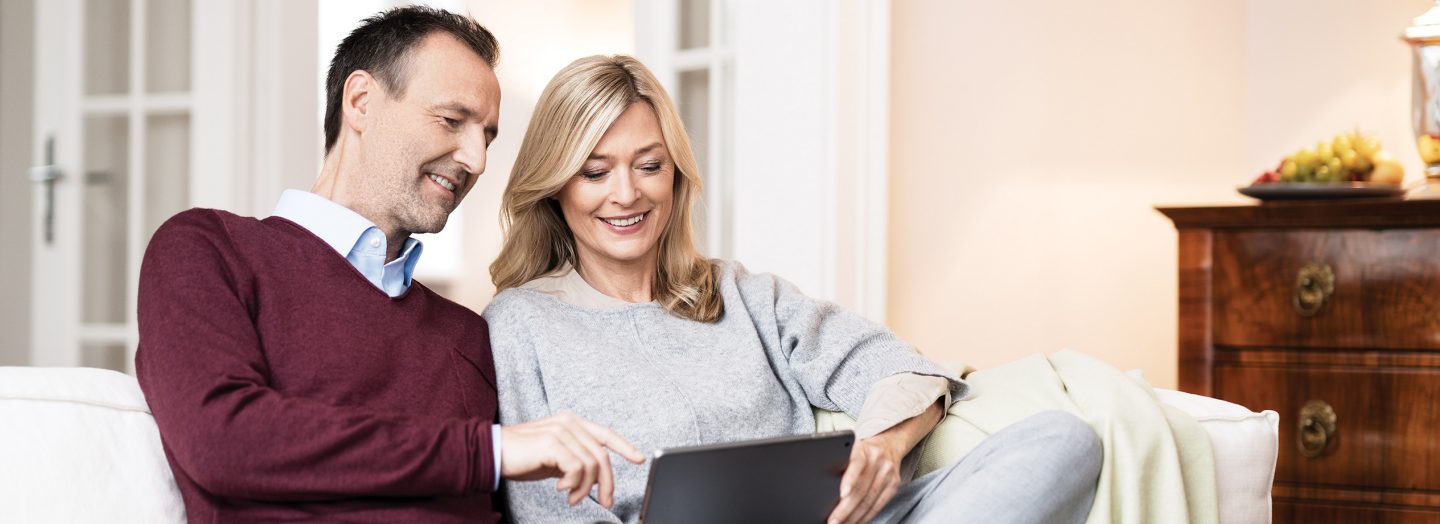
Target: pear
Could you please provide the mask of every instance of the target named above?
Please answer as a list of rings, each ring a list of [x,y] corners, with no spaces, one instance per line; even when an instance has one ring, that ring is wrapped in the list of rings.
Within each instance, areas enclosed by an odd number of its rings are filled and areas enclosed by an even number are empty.
[[[1374,166],[1369,179],[1370,183],[1397,185],[1402,183],[1404,176],[1404,170],[1403,165],[1388,152],[1383,150],[1377,152],[1372,159]]]

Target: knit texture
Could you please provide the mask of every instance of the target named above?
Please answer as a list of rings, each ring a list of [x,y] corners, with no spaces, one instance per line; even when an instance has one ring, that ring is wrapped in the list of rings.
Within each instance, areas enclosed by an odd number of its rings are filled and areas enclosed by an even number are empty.
[[[135,366],[192,523],[308,521],[387,522],[497,522],[489,491],[495,479],[490,425],[496,414],[494,375],[485,320],[417,283],[395,299],[376,288],[322,240],[292,222],[276,217],[258,220],[215,210],[194,209],[172,217],[154,234],[142,263],[138,307],[140,340]]]
[[[769,274],[751,274],[735,262],[721,262],[720,286],[726,313],[717,323],[699,323],[670,315],[654,302],[613,309],[587,309],[529,289],[508,289],[497,296],[483,313],[489,322],[501,397],[501,421],[507,424],[528,421],[564,410],[609,427],[648,454],[665,448],[814,432],[812,406],[857,416],[872,383],[900,372],[949,377],[943,368],[927,360],[885,328],[833,304],[806,297],[791,284]],[[614,512],[603,509],[593,496],[570,508],[552,481],[506,482],[509,508],[517,522],[632,522],[638,519],[649,465],[634,465],[612,453],[616,479]],[[951,378],[952,395],[962,398],[967,386]]]

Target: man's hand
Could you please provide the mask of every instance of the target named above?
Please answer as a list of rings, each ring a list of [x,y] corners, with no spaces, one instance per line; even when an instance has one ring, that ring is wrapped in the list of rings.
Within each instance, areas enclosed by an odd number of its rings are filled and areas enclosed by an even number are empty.
[[[613,504],[614,477],[607,448],[614,451],[633,463],[644,463],[645,456],[631,445],[608,428],[593,423],[564,411],[552,416],[521,424],[502,426],[501,473],[502,478],[517,480],[535,480],[554,477],[560,478],[556,485],[557,491],[569,491],[568,502],[571,506],[578,504],[598,483],[600,504],[609,509]]]
[[[852,451],[851,458],[840,485],[840,501],[828,520],[828,524],[845,524],[869,522],[894,496],[900,485],[900,463],[907,449],[897,449],[894,442],[883,433],[872,438],[856,441]]]

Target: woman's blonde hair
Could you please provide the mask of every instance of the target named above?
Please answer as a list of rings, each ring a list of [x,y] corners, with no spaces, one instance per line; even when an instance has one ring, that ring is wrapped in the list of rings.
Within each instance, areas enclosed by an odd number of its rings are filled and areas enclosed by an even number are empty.
[[[654,299],[667,311],[680,317],[703,322],[715,322],[724,312],[717,280],[718,268],[696,250],[691,220],[692,208],[700,195],[701,181],[687,133],[671,99],[652,73],[632,56],[591,56],[574,61],[556,74],[540,96],[501,201],[501,223],[504,239],[501,252],[489,268],[497,293],[551,273],[567,264],[578,268],[576,243],[554,197],[575,175],[614,121],[633,103],[644,102],[654,110],[670,157],[676,166],[671,217],[659,240],[658,266],[652,287]]]

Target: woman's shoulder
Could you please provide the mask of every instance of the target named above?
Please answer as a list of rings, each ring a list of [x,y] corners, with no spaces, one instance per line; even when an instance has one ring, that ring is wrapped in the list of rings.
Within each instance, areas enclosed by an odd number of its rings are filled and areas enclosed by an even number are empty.
[[[717,271],[716,276],[721,288],[732,287],[741,295],[763,294],[768,295],[774,295],[778,287],[789,285],[786,280],[772,273],[752,271],[742,263],[736,260],[711,259]]]
[[[492,326],[498,323],[511,324],[506,321],[530,318],[541,314],[541,303],[546,297],[542,294],[530,290],[518,288],[509,288],[497,293],[486,306],[481,314]]]

